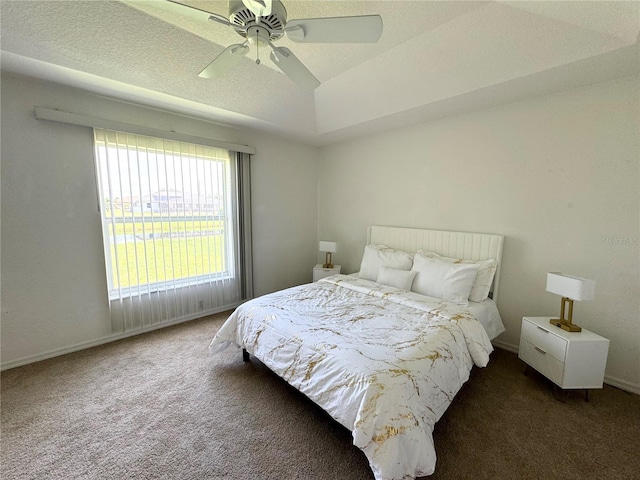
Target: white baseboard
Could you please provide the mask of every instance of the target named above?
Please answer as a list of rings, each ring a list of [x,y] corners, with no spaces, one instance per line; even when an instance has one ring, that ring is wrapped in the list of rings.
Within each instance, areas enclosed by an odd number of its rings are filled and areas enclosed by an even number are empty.
[[[640,385],[617,378],[605,374],[604,383],[628,392],[640,395]],[[498,340],[493,340],[492,343],[494,346],[517,354],[519,351],[519,346],[514,344],[508,343]]]
[[[604,383],[609,385],[634,394],[640,395],[640,385],[636,384],[614,377],[605,374]]]
[[[124,333],[111,335],[94,340],[73,345],[30,356],[24,357],[14,360],[2,363],[0,366],[0,371],[2,371],[26,365],[40,361],[97,346],[116,341],[153,331],[167,327],[177,325],[182,323],[218,313],[235,308],[239,305],[224,306],[224,308],[201,312],[174,320],[170,322],[155,325],[138,330]]]
[[[497,347],[517,354],[519,350],[519,346],[508,343],[498,340],[494,340],[493,339],[492,344]]]

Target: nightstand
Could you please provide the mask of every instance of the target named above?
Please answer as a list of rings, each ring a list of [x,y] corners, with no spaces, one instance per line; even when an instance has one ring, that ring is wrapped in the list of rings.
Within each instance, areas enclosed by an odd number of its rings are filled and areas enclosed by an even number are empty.
[[[550,317],[523,317],[519,351],[519,358],[563,389],[584,389],[588,401],[588,389],[602,388],[609,345],[609,340],[585,329],[580,332],[568,332],[549,323]]]
[[[316,282],[321,279],[332,275],[339,274],[341,269],[341,265],[335,265],[331,268],[323,268],[322,264],[317,264],[313,269],[313,282]]]

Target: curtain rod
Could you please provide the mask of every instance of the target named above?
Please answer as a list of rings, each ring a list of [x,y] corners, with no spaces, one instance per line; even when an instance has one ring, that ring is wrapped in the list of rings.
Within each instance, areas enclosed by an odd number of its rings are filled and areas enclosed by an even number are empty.
[[[35,106],[35,119],[52,121],[74,125],[109,129],[150,136],[166,138],[172,140],[205,145],[253,155],[256,151],[255,147],[227,142],[222,141],[211,138],[191,135],[139,125],[131,124],[115,120],[104,119],[65,111],[61,110]]]

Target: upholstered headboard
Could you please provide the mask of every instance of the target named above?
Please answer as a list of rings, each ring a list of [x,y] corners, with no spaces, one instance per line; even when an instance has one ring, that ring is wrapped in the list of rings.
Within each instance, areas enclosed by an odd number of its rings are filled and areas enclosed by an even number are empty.
[[[495,234],[473,233],[384,226],[369,226],[367,233],[367,243],[385,245],[389,247],[414,253],[420,250],[431,251],[443,256],[479,261],[480,260],[495,259],[498,263],[491,290],[491,297],[497,302],[499,289],[502,253],[504,240],[504,236]]]

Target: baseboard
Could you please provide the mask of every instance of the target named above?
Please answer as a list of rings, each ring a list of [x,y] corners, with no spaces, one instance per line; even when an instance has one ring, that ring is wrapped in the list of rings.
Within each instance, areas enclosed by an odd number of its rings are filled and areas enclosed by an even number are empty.
[[[497,347],[508,351],[517,354],[519,350],[519,345],[516,345],[508,343],[498,340],[492,340],[492,344]]]
[[[640,395],[640,385],[636,384],[611,376],[605,375],[604,382],[609,385],[634,394]]]
[[[144,328],[139,330],[119,334],[111,335],[94,340],[73,345],[26,357],[21,358],[0,364],[0,371],[7,370],[44,360],[94,347],[157,330],[176,325],[235,308],[240,304],[227,306],[221,309],[215,309],[210,311],[200,312],[169,322]]]
[[[628,392],[640,395],[640,385],[607,375],[605,375],[604,379],[604,383]],[[498,340],[493,340],[492,343],[494,346],[508,351],[517,354],[519,351],[519,346],[514,344],[508,343]]]

